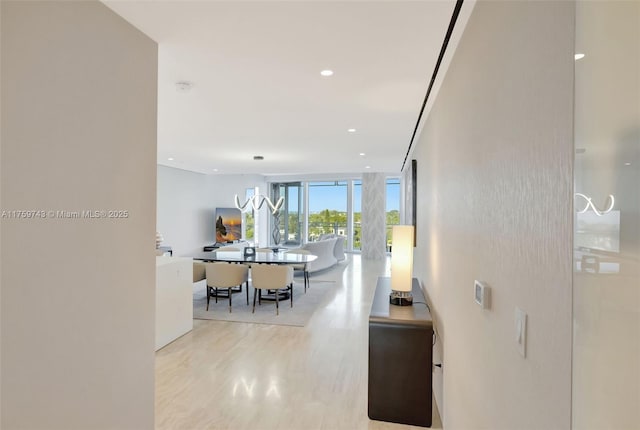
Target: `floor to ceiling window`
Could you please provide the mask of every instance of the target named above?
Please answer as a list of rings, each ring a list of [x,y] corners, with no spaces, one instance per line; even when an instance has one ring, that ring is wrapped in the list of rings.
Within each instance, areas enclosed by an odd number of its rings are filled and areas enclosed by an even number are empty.
[[[362,180],[357,180],[353,182],[353,197],[352,201],[353,211],[353,250],[361,250],[361,235],[362,191]]]
[[[358,179],[348,180],[271,183],[271,197],[274,204],[280,196],[285,198],[284,206],[275,217],[270,218],[270,245],[298,246],[306,241],[310,242],[319,240],[325,235],[334,234],[346,237],[345,251],[361,251],[362,181]],[[400,196],[401,186],[399,178],[389,178],[386,182],[386,187],[383,191],[386,196],[387,248],[389,250],[392,226],[399,223]]]
[[[255,233],[254,227],[255,223],[254,212],[253,209],[242,213],[243,220],[242,225],[243,230],[242,237],[246,240],[250,241],[254,241]],[[247,188],[245,192],[245,202],[247,202],[254,196],[255,190],[254,188]]]
[[[394,225],[400,224],[400,217],[399,213],[400,207],[400,178],[388,178],[386,182],[386,235],[387,251],[391,252],[392,229]]]
[[[348,181],[333,181],[331,182],[312,182],[308,183],[309,203],[308,241],[317,241],[322,235],[331,234],[346,236],[348,228],[347,223],[347,191]]]
[[[290,183],[273,183],[271,195],[274,205],[280,197],[284,197],[284,206],[278,211],[271,224],[271,239],[270,243],[274,245],[300,245],[302,236],[304,217],[303,201],[302,182],[294,182]]]

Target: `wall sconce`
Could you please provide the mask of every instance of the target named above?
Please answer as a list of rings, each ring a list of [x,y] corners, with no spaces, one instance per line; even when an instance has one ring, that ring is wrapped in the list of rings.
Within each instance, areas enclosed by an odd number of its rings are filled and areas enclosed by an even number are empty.
[[[413,301],[412,292],[413,266],[413,254],[414,226],[410,225],[397,225],[392,228],[391,279],[391,286],[390,303],[394,305],[403,306],[411,306]]]

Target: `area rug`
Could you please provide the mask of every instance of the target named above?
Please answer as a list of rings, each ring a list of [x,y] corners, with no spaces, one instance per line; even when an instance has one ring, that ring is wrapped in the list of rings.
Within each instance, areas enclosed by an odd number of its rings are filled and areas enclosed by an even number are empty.
[[[246,293],[243,286],[243,292],[233,294],[232,307],[232,313],[229,312],[228,299],[222,297],[215,304],[215,298],[211,298],[208,312],[206,308],[206,299],[205,280],[194,284],[193,303],[193,318],[198,319],[250,323],[297,326],[305,326],[326,295],[333,290],[341,279],[349,260],[346,260],[331,268],[311,275],[310,285],[305,294],[302,276],[295,276],[293,295],[293,308],[289,299],[279,302],[279,315],[276,315],[276,304],[272,301],[263,301],[261,306],[256,302],[255,313],[252,313],[253,295],[253,289],[249,283],[249,305],[246,304]]]

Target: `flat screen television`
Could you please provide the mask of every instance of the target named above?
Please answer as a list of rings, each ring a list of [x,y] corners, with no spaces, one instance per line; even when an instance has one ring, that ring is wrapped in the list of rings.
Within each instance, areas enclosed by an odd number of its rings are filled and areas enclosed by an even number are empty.
[[[215,215],[216,237],[216,242],[221,243],[233,242],[242,239],[242,222],[241,211],[236,208],[216,208]]]

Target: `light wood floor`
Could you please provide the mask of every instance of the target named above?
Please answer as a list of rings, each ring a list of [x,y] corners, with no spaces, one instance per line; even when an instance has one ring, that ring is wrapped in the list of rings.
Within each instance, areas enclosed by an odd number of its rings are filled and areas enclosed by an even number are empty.
[[[377,277],[389,275],[388,262],[374,262],[361,259],[359,255],[349,255],[350,263],[338,284],[311,283],[311,288],[327,288],[331,290],[306,327],[294,327],[196,320],[192,331],[156,353],[156,428],[188,430],[205,429],[259,430],[278,429],[340,429],[401,430],[422,428],[368,420],[367,412],[367,387],[368,317]],[[442,429],[439,418],[435,411],[433,429]]]

